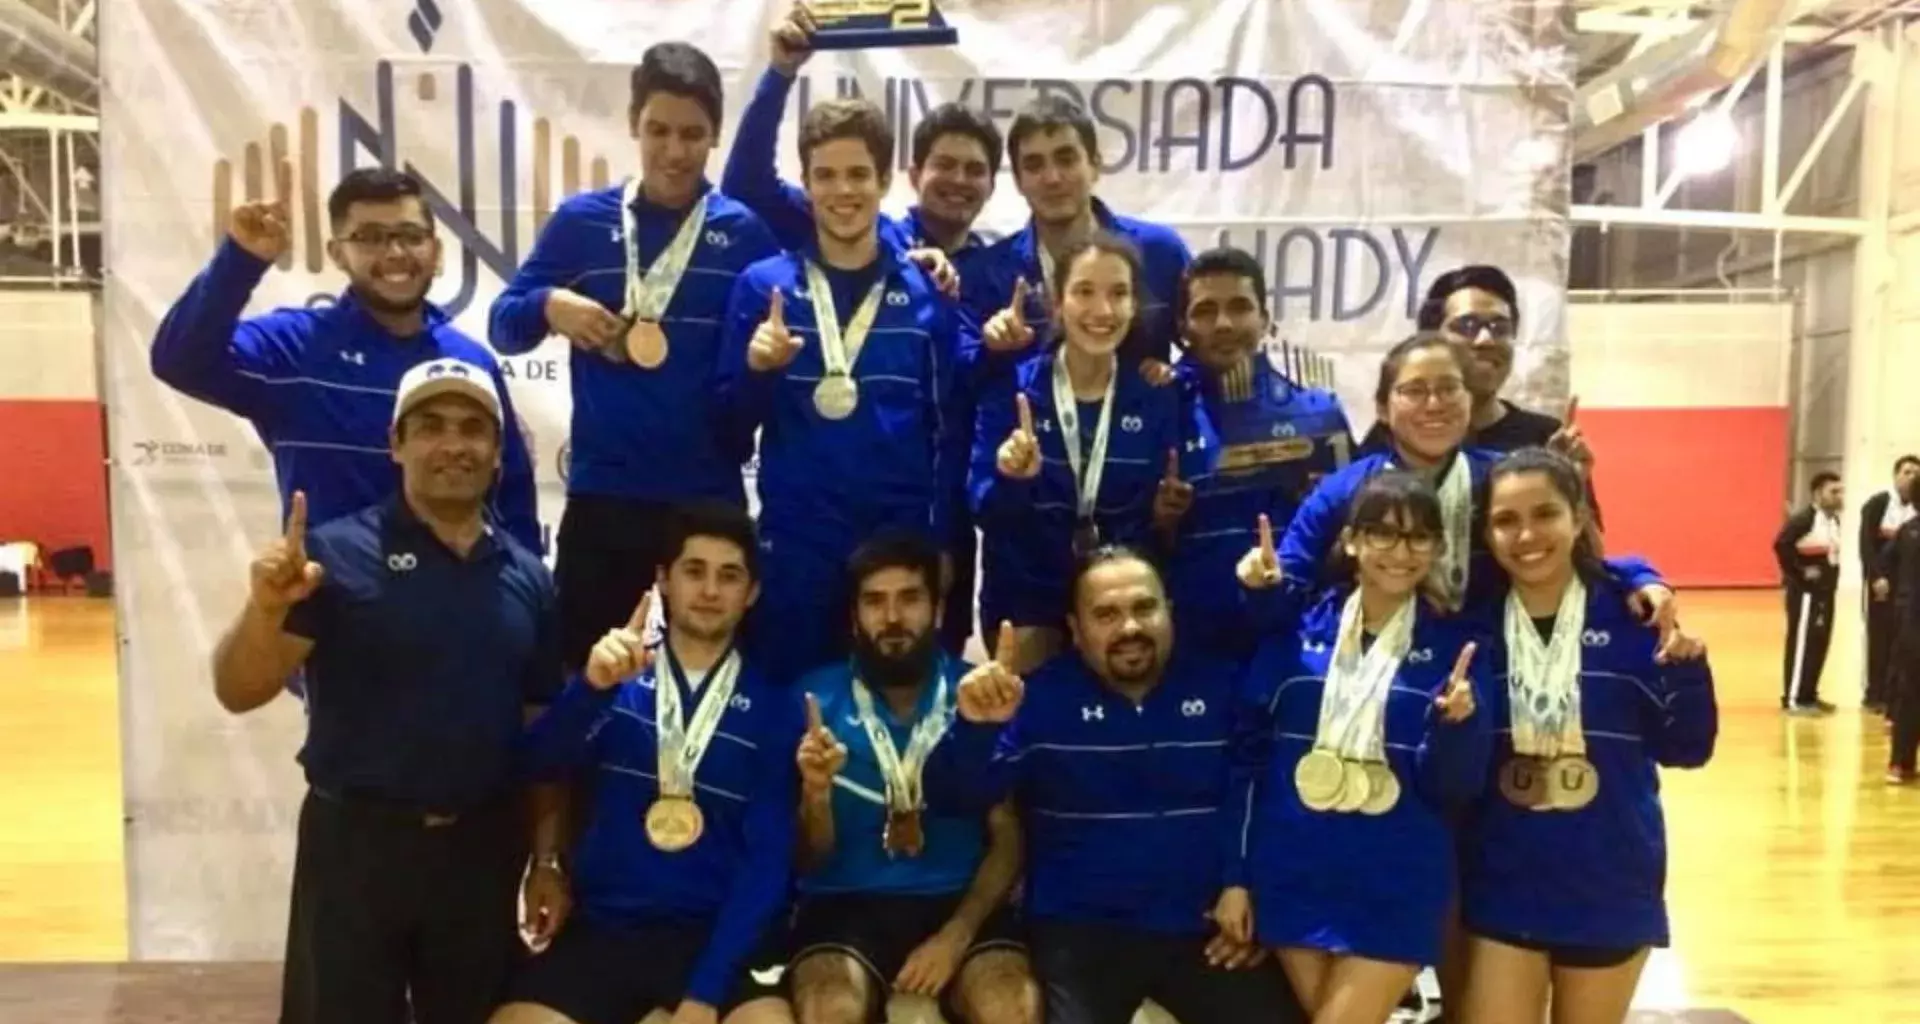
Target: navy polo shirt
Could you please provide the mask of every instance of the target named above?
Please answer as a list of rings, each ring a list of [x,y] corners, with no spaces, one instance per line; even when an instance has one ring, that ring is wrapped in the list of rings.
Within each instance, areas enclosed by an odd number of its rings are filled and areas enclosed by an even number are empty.
[[[459,812],[499,795],[508,784],[525,704],[549,702],[563,683],[552,580],[542,562],[504,532],[490,527],[463,559],[450,550],[398,497],[318,526],[308,533],[308,557],[326,570],[322,584],[310,598],[290,610],[284,629],[315,644],[305,664],[309,731],[299,758],[310,785],[337,793],[391,801],[428,811]]]

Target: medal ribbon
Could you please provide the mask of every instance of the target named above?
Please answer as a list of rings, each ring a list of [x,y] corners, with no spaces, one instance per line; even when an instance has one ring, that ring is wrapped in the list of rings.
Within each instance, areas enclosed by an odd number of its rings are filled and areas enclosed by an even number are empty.
[[[1385,709],[1391,685],[1411,645],[1416,600],[1411,595],[1381,629],[1369,650],[1361,651],[1363,620],[1360,592],[1357,588],[1343,605],[1337,641],[1325,677],[1314,746],[1354,761],[1383,761]]]
[[[741,662],[738,652],[732,650],[716,665],[709,669],[700,687],[694,691],[696,704],[689,724],[680,697],[680,675],[670,649],[663,644],[661,650],[665,656],[656,660],[656,701],[657,763],[660,790],[663,796],[691,798],[697,769],[708,750],[722,716],[729,705],[738,680]]]
[[[1580,676],[1587,590],[1577,576],[1570,581],[1559,606],[1550,640],[1543,642],[1536,627],[1517,594],[1509,593],[1503,625],[1509,658],[1508,688],[1511,732],[1515,753],[1536,757],[1583,756],[1586,752],[1580,704]]]
[[[1471,471],[1465,452],[1455,452],[1451,465],[1436,490],[1446,535],[1444,548],[1436,559],[1433,571],[1444,604],[1449,607],[1458,608],[1467,588],[1473,512]]]
[[[868,735],[885,784],[887,806],[893,812],[914,812],[922,807],[922,770],[932,751],[947,731],[953,716],[953,710],[948,701],[948,683],[944,676],[936,672],[937,683],[930,709],[912,728],[907,749],[903,756],[897,749],[890,732],[878,714],[870,690],[857,676],[852,681],[852,692],[861,724]]]
[[[1110,439],[1111,422],[1119,371],[1116,358],[1107,384],[1099,417],[1084,466],[1081,449],[1077,399],[1068,375],[1064,350],[1056,350],[1053,357],[1052,387],[1056,419],[1060,426],[1069,465],[1075,479],[1078,519],[1083,522],[1093,519],[1104,471]]]
[[[823,362],[827,376],[847,377],[865,344],[878,312],[885,288],[885,276],[875,281],[843,330],[834,306],[831,284],[824,270],[809,260],[806,266],[810,302],[814,311],[821,345]]]
[[[624,316],[641,320],[659,321],[689,266],[705,221],[709,193],[698,200],[683,221],[672,241],[643,273],[639,264],[637,226],[634,205],[640,195],[641,179],[631,178],[623,190],[621,213],[625,260],[626,288]]]

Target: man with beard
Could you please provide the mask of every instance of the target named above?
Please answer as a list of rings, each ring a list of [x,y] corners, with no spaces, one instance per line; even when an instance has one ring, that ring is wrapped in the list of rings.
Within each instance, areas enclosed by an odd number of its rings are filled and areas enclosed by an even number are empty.
[[[1045,1019],[1054,1024],[1126,1024],[1144,1000],[1152,999],[1180,1021],[1303,1021],[1303,1016],[1281,971],[1255,946],[1237,943],[1209,924],[1209,913],[1225,884],[1238,829],[1228,807],[1228,740],[1238,671],[1234,665],[1177,647],[1161,577],[1143,555],[1111,546],[1092,553],[1076,571],[1070,620],[1075,648],[1045,663],[1027,683],[996,659],[969,672],[958,687],[957,720],[926,766],[925,785],[931,807],[978,812],[1013,796],[1027,839],[1026,913],[1031,957],[1045,991]]]
[[[443,358],[419,365],[402,377],[390,418],[391,458],[402,470],[399,494],[308,531],[305,494],[294,491],[286,532],[253,563],[251,598],[214,653],[215,694],[224,708],[240,714],[270,703],[303,666],[310,700],[306,741],[299,756],[310,789],[299,814],[281,1024],[477,1024],[487,1018],[519,946],[514,900],[528,852],[511,773],[526,708],[550,700],[561,679],[551,583],[539,557],[487,521],[482,502],[500,463],[503,404],[485,368]]]
[[[1282,531],[1316,480],[1347,464],[1353,445],[1348,421],[1335,393],[1296,384],[1272,366],[1260,344],[1271,333],[1264,271],[1252,256],[1235,248],[1217,248],[1199,254],[1189,268],[1182,289],[1185,357],[1178,368],[1182,388],[1202,409],[1222,445],[1211,473],[1192,479],[1193,501],[1180,520],[1177,546],[1168,568],[1182,645],[1238,662],[1251,655],[1258,635],[1245,615],[1240,595],[1218,584],[1232,577],[1240,557],[1254,544],[1253,527],[1262,515]]]
[[[1894,638],[1896,618],[1892,598],[1892,581],[1878,569],[1881,555],[1907,521],[1914,517],[1914,483],[1920,479],[1920,457],[1905,454],[1894,463],[1894,486],[1871,497],[1862,505],[1858,538],[1863,580],[1865,584],[1865,617],[1867,629],[1867,681],[1863,705],[1871,711],[1886,711],[1892,694],[1889,676],[1891,665],[1889,657]]]
[[[1142,254],[1144,294],[1138,298],[1140,328],[1121,356],[1124,363],[1137,365],[1145,359],[1168,363],[1180,318],[1174,305],[1191,254],[1182,238],[1169,227],[1112,213],[1093,193],[1102,169],[1094,124],[1084,109],[1063,97],[1043,94],[1019,111],[1006,137],[1016,185],[1033,213],[1026,228],[993,244],[979,263],[979,272],[962,275],[963,301],[972,314],[984,321],[981,352],[971,360],[978,381],[1005,373],[1036,340],[1046,343],[1051,339],[1049,299],[1058,256],[1097,230],[1126,239]]]
[[[736,647],[736,630],[760,590],[753,524],[745,511],[718,501],[685,506],[655,579],[665,604],[666,640],[657,650],[643,645],[650,597],[643,596],[624,624],[608,632],[550,707],[527,731],[523,767],[534,778],[567,779],[588,772],[593,796],[572,861],[577,906],[550,946],[523,967],[491,1024],[632,1024],[661,1009],[677,1024],[782,1020],[785,1011],[776,994],[754,981],[748,965],[771,951],[764,939],[784,904],[791,875],[796,791],[793,754],[801,734],[800,701],[772,683]]]
[[[813,239],[803,249],[756,263],[738,278],[730,301],[717,380],[724,435],[743,457],[760,444],[759,492],[767,581],[750,636],[763,671],[786,682],[847,653],[842,598],[846,560],[861,541],[888,526],[927,532],[947,557],[957,546],[952,511],[961,500],[971,432],[955,368],[965,330],[956,307],[877,236],[878,204],[887,187],[894,138],[883,112],[868,100],[839,100],[813,107],[801,128],[798,151],[817,224]]]
[[[1775,538],[1774,550],[1784,585],[1788,616],[1781,709],[1793,714],[1816,715],[1833,712],[1835,706],[1818,698],[1818,690],[1832,632],[1840,564],[1840,513],[1844,507],[1843,485],[1837,473],[1817,473],[1810,484],[1811,502],[1786,520]]]
[[[920,200],[899,219],[881,216],[878,229],[883,243],[913,256],[930,249],[942,252],[963,283],[977,272],[988,245],[971,227],[991,195],[1003,155],[1002,135],[988,117],[957,102],[937,106],[915,125],[910,142],[909,180]],[[814,24],[804,5],[797,4],[770,35],[771,63],[742,116],[721,184],[766,219],[785,248],[799,249],[810,243],[815,233],[813,210],[806,192],[778,179],[776,149],[780,126],[793,83],[811,54],[810,35]],[[953,526],[952,579],[946,590],[941,636],[948,650],[958,655],[972,635],[977,538],[965,500],[948,511]],[[967,393],[954,409],[965,424],[974,423],[974,395]]]
[[[413,366],[447,357],[482,368],[491,376],[502,407],[502,464],[492,508],[501,526],[534,552],[542,551],[532,464],[494,354],[461,331],[425,298],[442,259],[442,247],[418,179],[394,169],[357,169],[344,177],[328,198],[330,260],[350,280],[346,291],[327,307],[282,309],[241,321],[241,314],[270,265],[290,260],[292,170],[284,162],[276,172],[276,199],[246,203],[232,212],[228,238],[160,324],[150,356],[154,375],[177,390],[249,420],[272,455],[285,509],[296,491],[306,494],[312,521],[325,522],[382,501],[393,495],[398,480],[385,441],[397,383]]]
[[[912,993],[940,1000],[949,1018],[975,1024],[1015,1024],[1038,1020],[1038,998],[1006,899],[1021,869],[1018,826],[1010,809],[996,806],[987,816],[928,814],[921,799],[921,767],[952,719],[953,689],[965,665],[941,653],[934,631],[939,615],[939,551],[917,533],[885,533],[862,544],[850,561],[853,658],[803,677],[810,723],[796,753],[801,777],[800,854],[802,867],[787,983],[800,1024],[865,1024],[884,1021],[891,993]]]
[[[759,217],[706,183],[703,172],[723,122],[720,74],[705,52],[683,42],[650,46],[633,72],[629,122],[639,147],[641,173],[623,184],[574,196],[563,203],[543,229],[530,256],[492,306],[491,341],[503,354],[529,352],[552,333],[569,339],[573,406],[567,504],[558,530],[556,567],[566,664],[577,667],[604,632],[622,622],[648,585],[672,535],[669,520],[677,503],[706,498],[746,506],[739,454],[724,452],[713,428],[711,375],[732,280],[747,266],[780,251]]]

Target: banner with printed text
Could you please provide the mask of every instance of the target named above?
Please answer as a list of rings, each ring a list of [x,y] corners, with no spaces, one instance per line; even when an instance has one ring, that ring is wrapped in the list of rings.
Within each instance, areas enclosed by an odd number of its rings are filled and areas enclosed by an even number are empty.
[[[156,323],[214,250],[224,210],[268,191],[281,158],[295,167],[293,254],[259,288],[249,311],[328,300],[342,283],[324,257],[326,192],[347,168],[385,163],[416,170],[429,184],[448,258],[431,297],[483,338],[488,306],[559,201],[575,191],[624,179],[637,163],[626,120],[629,71],[649,43],[684,38],[707,48],[725,75],[728,122],[708,172],[717,181],[734,122],[768,60],[767,30],[786,9],[782,0],[471,0],[458,4],[400,0],[111,0],[100,14],[108,277],[104,324],[123,649],[125,763],[133,952],[137,958],[277,958],[282,950],[300,776],[293,758],[305,728],[299,703],[286,698],[242,719],[225,715],[211,697],[209,652],[246,593],[246,563],[279,521],[270,457],[245,422],[171,391],[151,377],[147,354]],[[782,173],[796,177],[795,124],[812,101],[857,92],[884,105],[901,140],[935,104],[955,100],[989,112],[1004,131],[1023,102],[1053,92],[1084,103],[1099,129],[1100,197],[1116,211],[1176,226],[1194,251],[1225,242],[1249,250],[1266,266],[1280,338],[1324,356],[1358,428],[1369,424],[1379,353],[1409,330],[1423,288],[1442,270],[1470,261],[1502,265],[1519,281],[1524,310],[1514,397],[1556,408],[1565,397],[1564,295],[1567,243],[1568,16],[1559,0],[1286,0],[940,0],[957,46],[819,53],[808,65],[782,129]],[[532,354],[504,360],[538,457],[544,522],[559,522],[569,413],[566,348],[552,339]],[[979,227],[997,237],[1025,222],[1025,204],[1004,168]],[[887,210],[901,212],[912,200],[902,144]]]

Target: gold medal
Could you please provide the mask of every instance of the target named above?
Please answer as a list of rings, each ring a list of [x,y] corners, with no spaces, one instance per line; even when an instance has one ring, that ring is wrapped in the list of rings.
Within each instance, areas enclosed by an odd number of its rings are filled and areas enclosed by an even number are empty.
[[[665,362],[668,354],[668,344],[667,337],[660,323],[652,320],[637,319],[626,334],[626,352],[633,363],[645,369],[656,369]]]
[[[1361,813],[1372,816],[1383,815],[1396,806],[1401,794],[1401,787],[1395,774],[1389,765],[1379,762],[1369,762],[1362,767],[1368,782],[1369,796],[1359,809]]]
[[[852,415],[858,404],[858,388],[853,379],[848,375],[828,373],[817,385],[813,394],[815,408],[823,418],[836,421],[845,419]]]
[[[1352,813],[1361,809],[1372,796],[1370,780],[1363,765],[1356,761],[1344,761],[1343,766],[1343,778],[1341,794],[1333,809],[1343,813]]]
[[[921,812],[917,809],[912,811],[889,811],[883,832],[883,845],[889,856],[918,857],[924,849],[924,832]]]
[[[1596,767],[1584,757],[1570,756],[1557,758],[1547,764],[1543,781],[1547,806],[1559,810],[1579,810],[1590,804],[1597,797],[1599,779]]]
[[[1339,798],[1344,778],[1343,763],[1333,754],[1324,750],[1316,749],[1303,756],[1296,764],[1294,778],[1297,792],[1304,806],[1316,811],[1331,810]]]
[[[645,816],[645,828],[648,839],[659,850],[670,853],[680,852],[694,845],[700,837],[704,827],[703,816],[697,804],[689,797],[662,796],[651,804]]]
[[[1542,759],[1515,755],[1503,765],[1499,777],[1499,787],[1503,796],[1511,803],[1522,808],[1541,810],[1549,809],[1547,797],[1546,764]]]

